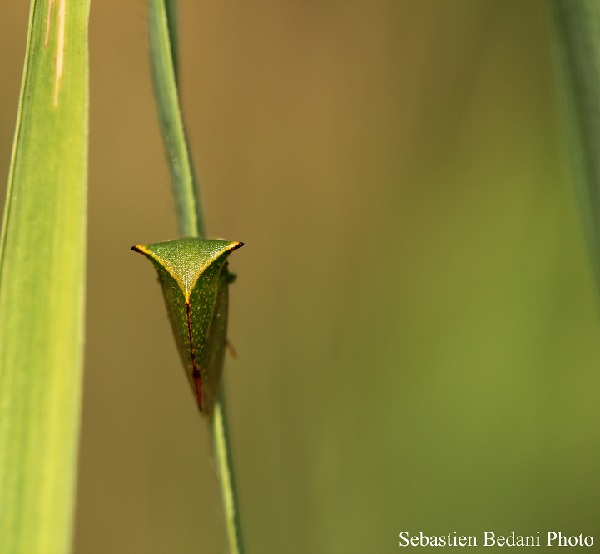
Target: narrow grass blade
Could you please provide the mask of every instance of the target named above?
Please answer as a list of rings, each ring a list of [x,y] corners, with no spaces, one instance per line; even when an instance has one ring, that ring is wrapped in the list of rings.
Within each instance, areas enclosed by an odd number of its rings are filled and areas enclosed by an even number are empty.
[[[148,0],[148,14],[152,71],[157,109],[171,175],[179,231],[181,235],[189,237],[204,237],[205,233],[201,207],[196,189],[193,166],[188,147],[180,108],[177,84],[177,47],[176,0]],[[243,554],[244,548],[234,475],[232,449],[228,431],[225,404],[225,391],[222,385],[211,420],[211,426],[215,459],[223,503],[230,554]],[[212,363],[217,366],[222,366],[223,351],[216,340],[216,346],[210,347]],[[217,334],[225,338],[227,329],[226,321],[222,321]]]
[[[176,25],[175,21],[176,7],[172,0],[148,0],[148,18],[152,76],[159,122],[166,150],[171,179],[180,236],[192,236],[205,237],[205,231],[200,202],[196,186],[194,171],[185,133],[177,86],[176,63]]]
[[[557,63],[559,78],[559,91],[561,97],[569,152],[571,160],[571,174],[579,194],[585,230],[592,253],[592,258],[598,284],[600,287],[600,3],[596,0],[553,0],[552,5],[554,11]]]
[[[88,68],[87,27],[89,0],[32,0],[25,63],[0,246],[0,553],[49,554],[69,552],[71,541],[81,390],[84,297],[88,107]]]

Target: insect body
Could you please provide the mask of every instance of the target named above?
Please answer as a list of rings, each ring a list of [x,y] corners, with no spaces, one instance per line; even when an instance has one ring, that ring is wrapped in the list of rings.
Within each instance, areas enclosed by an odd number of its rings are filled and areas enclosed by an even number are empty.
[[[236,278],[227,269],[227,258],[232,251],[242,246],[242,242],[231,242],[223,240],[207,240],[195,238],[185,238],[156,244],[132,246],[133,250],[145,255],[153,264],[157,271],[172,328],[185,371],[195,396],[198,407],[203,414],[210,417],[217,399],[227,340],[228,287]]]

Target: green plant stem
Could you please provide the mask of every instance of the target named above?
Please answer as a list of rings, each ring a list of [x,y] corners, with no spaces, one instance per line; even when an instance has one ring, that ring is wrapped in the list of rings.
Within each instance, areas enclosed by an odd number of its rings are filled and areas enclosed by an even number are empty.
[[[558,70],[558,87],[570,161],[571,177],[578,192],[584,225],[598,286],[600,286],[600,3],[596,0],[553,0],[551,6],[553,10],[556,66]]]
[[[236,499],[236,490],[228,428],[226,413],[225,390],[221,385],[221,391],[212,416],[212,426],[213,444],[226,522],[228,540],[231,553],[243,554],[243,539],[241,533],[241,524]]]
[[[196,190],[193,168],[182,119],[177,86],[176,29],[174,18],[176,10],[174,0],[148,0],[151,60],[154,87],[160,124],[171,174],[179,231],[182,236],[205,236],[201,207]],[[222,384],[220,394],[211,418],[213,448],[224,510],[230,554],[243,554],[244,550],[239,516],[230,442],[226,415],[225,392]]]
[[[174,13],[173,3],[165,0],[148,0],[149,38],[153,83],[159,122],[169,165],[179,233],[183,236],[205,236],[205,231],[196,183],[181,113],[177,84],[174,42],[175,42],[175,31],[174,24],[170,24],[169,19]]]

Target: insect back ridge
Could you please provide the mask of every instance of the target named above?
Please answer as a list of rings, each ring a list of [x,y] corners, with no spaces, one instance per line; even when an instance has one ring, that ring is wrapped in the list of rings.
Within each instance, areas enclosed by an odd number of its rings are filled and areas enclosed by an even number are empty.
[[[220,240],[208,240],[188,238],[142,246],[131,247],[150,259],[157,271],[172,328],[185,372],[200,410],[204,415],[210,416],[217,398],[224,359],[227,327],[228,286],[231,281],[227,266],[227,258],[232,250],[239,248],[243,243]]]

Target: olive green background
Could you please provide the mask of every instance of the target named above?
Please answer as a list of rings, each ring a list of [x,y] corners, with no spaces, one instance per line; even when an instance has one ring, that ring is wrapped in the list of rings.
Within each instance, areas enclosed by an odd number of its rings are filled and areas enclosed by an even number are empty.
[[[430,534],[543,533],[549,531],[600,536],[600,440],[600,333],[598,303],[558,119],[546,1],[448,0],[189,0],[180,2],[182,95],[211,235],[246,243],[229,261],[239,280],[231,287],[230,337],[239,357],[226,363],[226,380],[244,531],[248,554],[397,553],[399,531]],[[75,545],[76,554],[225,553],[226,545],[207,429],[198,415],[175,350],[153,268],[129,246],[176,238],[169,179],[155,119],[148,64],[144,1],[95,0],[91,12],[91,107],[87,345]],[[27,26],[27,1],[3,4],[0,20],[0,175],[7,175]]]

